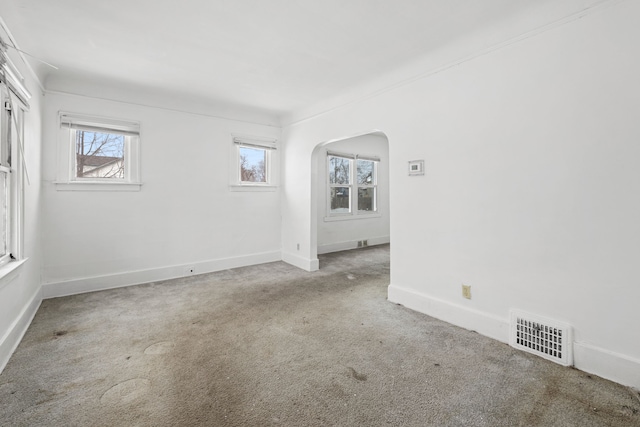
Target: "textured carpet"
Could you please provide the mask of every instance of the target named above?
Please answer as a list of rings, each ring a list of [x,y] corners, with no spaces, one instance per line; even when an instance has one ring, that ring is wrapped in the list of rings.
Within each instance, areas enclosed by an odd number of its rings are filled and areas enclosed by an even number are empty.
[[[308,273],[280,262],[167,281],[44,301],[25,337],[0,378],[0,426],[375,426],[640,426],[640,398],[636,391],[574,369],[564,367],[386,301],[389,272],[388,245],[322,256],[320,272]]]

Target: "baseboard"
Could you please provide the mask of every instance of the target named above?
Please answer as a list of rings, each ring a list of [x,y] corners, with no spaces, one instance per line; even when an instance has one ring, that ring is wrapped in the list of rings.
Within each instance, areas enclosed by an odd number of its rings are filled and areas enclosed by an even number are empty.
[[[38,289],[34,295],[24,307],[18,316],[5,334],[0,340],[0,373],[2,372],[14,352],[18,346],[27,330],[40,306],[42,300],[41,293],[41,289]]]
[[[466,329],[472,330],[486,336],[508,344],[509,340],[509,319],[499,317],[445,301],[405,288],[394,285],[389,285],[388,292],[389,301],[401,304],[409,308]],[[640,360],[585,343],[573,342],[573,363],[576,368],[624,385],[640,389]]]
[[[286,252],[282,252],[282,261],[304,270],[311,272],[319,270],[319,261],[317,258],[314,260],[302,257],[298,255]]]
[[[575,341],[573,350],[575,367],[583,371],[591,373],[618,383],[635,388],[640,390],[640,360],[636,359],[595,346],[585,343]]]
[[[509,320],[507,317],[503,318],[490,314],[455,304],[395,285],[391,284],[388,288],[388,300],[392,302],[397,303],[409,308],[466,329],[475,331],[481,334],[505,343],[509,343]]]
[[[42,285],[44,299],[52,298],[123,287],[156,281],[165,280],[247,266],[260,264],[282,260],[280,251],[273,251],[236,257],[211,260],[180,265],[100,276],[83,278],[51,283],[46,283]],[[188,272],[192,266],[194,272]]]
[[[358,248],[358,239],[353,241],[348,241],[328,244],[320,245],[318,247],[317,254],[323,254],[341,251],[354,249]],[[390,236],[384,236],[382,237],[377,237],[365,239],[368,241],[368,246],[372,246],[390,243]]]

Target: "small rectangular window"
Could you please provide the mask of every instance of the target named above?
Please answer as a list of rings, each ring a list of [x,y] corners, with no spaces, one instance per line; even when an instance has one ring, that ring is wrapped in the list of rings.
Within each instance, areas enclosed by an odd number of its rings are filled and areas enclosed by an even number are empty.
[[[236,165],[233,169],[235,175],[231,181],[232,189],[237,188],[248,191],[259,191],[263,190],[268,191],[274,186],[274,176],[273,165],[275,160],[276,140],[272,139],[258,137],[240,136],[236,135],[232,137],[234,147]]]
[[[240,181],[243,183],[267,183],[267,150],[262,148],[244,146],[240,145],[239,147],[240,163]]]
[[[140,150],[139,123],[120,120],[69,113],[60,113],[60,125],[62,136],[61,148],[64,152],[64,157],[69,159],[68,163],[60,164],[58,190],[81,190],[136,191],[140,189]]]
[[[123,135],[91,131],[76,130],[76,178],[125,179],[125,136]]]

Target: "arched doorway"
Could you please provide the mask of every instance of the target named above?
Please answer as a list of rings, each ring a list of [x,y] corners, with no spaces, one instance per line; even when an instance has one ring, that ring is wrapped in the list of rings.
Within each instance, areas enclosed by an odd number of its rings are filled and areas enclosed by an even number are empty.
[[[317,260],[317,255],[327,253],[389,243],[390,239],[389,216],[389,144],[387,136],[381,130],[337,139],[318,144],[313,151],[311,162],[311,258]]]

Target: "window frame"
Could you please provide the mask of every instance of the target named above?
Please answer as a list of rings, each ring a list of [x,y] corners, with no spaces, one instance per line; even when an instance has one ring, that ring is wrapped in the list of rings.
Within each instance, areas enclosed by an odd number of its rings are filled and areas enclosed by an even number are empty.
[[[93,181],[91,180],[110,182],[130,182],[130,177],[127,176],[132,172],[129,171],[130,167],[129,166],[131,155],[132,136],[122,135],[124,137],[123,142],[123,152],[124,174],[123,178],[111,177],[81,177],[77,176],[78,160],[77,148],[79,132],[94,132],[80,129],[71,129],[71,138],[75,141],[74,144],[71,162],[71,180],[74,181]],[[110,135],[118,135],[120,134],[109,132],[103,132],[95,131],[95,132]]]
[[[240,143],[237,146],[237,152],[238,156],[237,160],[238,168],[238,184],[246,186],[267,186],[271,185],[271,152],[270,148]],[[242,181],[241,151],[243,148],[257,150],[261,150],[264,154],[265,181]]]
[[[28,107],[23,104],[19,97],[14,98],[4,84],[0,90],[1,113],[0,126],[0,173],[6,174],[5,184],[6,190],[6,206],[5,241],[1,243],[6,245],[6,253],[0,257],[0,278],[4,278],[10,272],[25,261],[23,254],[23,239],[24,233],[23,226],[24,196],[24,172],[25,174],[22,142],[24,138],[24,114]],[[0,287],[6,282],[0,283]]]
[[[233,175],[230,180],[230,191],[274,191],[277,187],[277,139],[272,138],[232,134],[232,157],[233,165],[230,169]],[[242,181],[241,154],[241,148],[255,149],[264,151],[265,165],[265,182]]]
[[[380,160],[377,156],[371,156],[355,154],[349,154],[327,151],[326,156],[326,164],[325,168],[326,174],[326,212],[325,221],[349,220],[354,219],[362,219],[380,217],[378,206],[378,172]],[[345,159],[349,161],[349,184],[345,184],[331,183],[330,165],[332,157],[341,158]],[[332,188],[345,187],[349,188],[349,212],[332,212],[331,205],[331,196]],[[359,184],[357,178],[357,164],[358,160],[370,161],[373,162],[373,175],[372,184]],[[362,188],[372,188],[374,194],[372,202],[374,209],[370,211],[360,211],[358,204],[358,191]]]
[[[59,144],[58,178],[55,183],[57,191],[140,191],[142,185],[141,178],[141,158],[140,153],[141,135],[139,122],[60,111],[59,116],[60,133]],[[124,136],[124,178],[104,177],[77,177],[77,135],[79,131],[85,131]]]
[[[337,217],[345,217],[353,215],[354,174],[353,167],[353,158],[351,155],[332,153],[327,153],[327,165],[326,169],[327,173],[327,182],[328,186],[327,199],[327,212],[328,216]],[[348,183],[331,183],[331,175],[330,170],[331,162],[331,158],[335,158],[347,160],[349,163],[349,170]],[[348,188],[349,195],[348,206],[348,212],[332,212],[331,206],[332,196],[332,190],[335,188]]]
[[[356,157],[355,162],[354,160],[355,165],[354,172],[357,178],[357,161],[369,161],[373,163],[373,178],[371,184],[361,184],[356,181],[355,183],[356,187],[355,191],[356,191],[355,197],[356,201],[356,209],[358,215],[374,215],[378,214],[378,168],[379,160],[375,160],[366,158]],[[372,204],[374,209],[370,211],[360,210],[358,203],[359,196],[358,192],[361,188],[364,189],[370,188],[373,189],[373,199]]]

